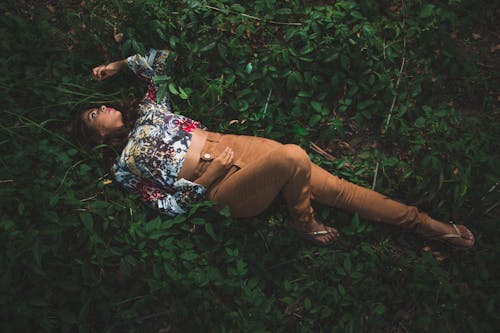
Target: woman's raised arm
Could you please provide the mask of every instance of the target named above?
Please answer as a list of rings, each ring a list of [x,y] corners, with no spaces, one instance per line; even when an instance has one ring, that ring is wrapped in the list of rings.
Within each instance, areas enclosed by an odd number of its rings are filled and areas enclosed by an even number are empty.
[[[160,86],[156,79],[162,77],[167,77],[172,73],[175,59],[176,58],[174,53],[168,50],[162,50],[150,49],[145,55],[137,54],[127,58],[127,63],[132,72],[138,77],[149,83],[148,90],[144,99],[165,106],[171,111],[170,98],[168,91],[164,91],[164,94],[159,94],[162,96],[157,96],[160,90]]]
[[[132,72],[145,81],[149,82],[159,76],[164,75],[170,75],[172,71],[175,59],[175,55],[169,50],[161,50],[151,49],[143,55],[139,54],[134,55],[127,58],[128,65]]]
[[[109,77],[114,75],[120,71],[124,68],[127,67],[127,59],[123,59],[123,60],[116,61],[111,63],[107,65],[101,65],[93,68],[92,71],[92,75],[94,79],[94,80],[99,81],[103,80]]]

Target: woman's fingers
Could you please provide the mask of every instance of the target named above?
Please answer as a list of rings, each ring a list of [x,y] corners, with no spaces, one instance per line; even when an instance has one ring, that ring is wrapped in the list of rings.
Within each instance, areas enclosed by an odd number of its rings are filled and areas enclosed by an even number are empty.
[[[92,75],[94,79],[95,80],[99,80],[98,71],[98,67],[96,67],[92,69]]]
[[[94,68],[93,67],[92,74],[94,79],[98,81],[100,81],[104,79],[109,76],[107,72],[106,67],[105,65],[101,65]]]
[[[225,163],[224,163],[227,168],[231,165],[231,161],[232,162],[234,157],[234,153],[232,149],[228,147],[227,147],[225,151],[226,155],[225,156]]]
[[[104,68],[104,66],[100,66],[93,68],[92,72],[93,76],[94,79],[98,81],[102,80],[102,72]]]
[[[219,155],[217,159],[219,159],[221,163],[225,168],[229,168],[234,158],[234,154],[233,150],[229,147],[226,147],[223,152]]]

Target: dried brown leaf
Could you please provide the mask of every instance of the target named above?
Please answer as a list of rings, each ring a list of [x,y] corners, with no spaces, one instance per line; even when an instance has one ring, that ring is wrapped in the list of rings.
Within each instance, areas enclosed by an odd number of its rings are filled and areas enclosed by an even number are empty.
[[[446,260],[444,259],[448,259],[448,256],[438,251],[433,251],[432,254],[436,260],[441,261]]]
[[[119,44],[120,43],[123,41],[124,34],[120,32],[119,33],[115,27],[114,32],[114,38],[115,42]]]
[[[52,5],[51,4],[47,4],[46,7],[49,11],[50,13],[54,14],[56,12],[56,8]]]

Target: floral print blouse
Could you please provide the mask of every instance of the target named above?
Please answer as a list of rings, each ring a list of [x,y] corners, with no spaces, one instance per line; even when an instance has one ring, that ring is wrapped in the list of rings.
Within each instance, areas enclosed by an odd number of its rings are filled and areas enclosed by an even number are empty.
[[[127,60],[129,68],[139,77],[149,82],[148,91],[139,106],[138,117],[129,135],[129,141],[111,169],[117,181],[129,191],[137,194],[149,205],[169,216],[174,216],[185,213],[188,209],[190,204],[204,200],[206,188],[183,178],[177,179],[178,174],[182,166],[192,138],[192,131],[197,128],[204,128],[200,123],[184,116],[175,114],[171,112],[169,95],[157,102],[156,95],[159,87],[154,81],[155,77],[169,74],[167,63],[169,51],[151,49],[145,56],[139,55],[130,56]]]

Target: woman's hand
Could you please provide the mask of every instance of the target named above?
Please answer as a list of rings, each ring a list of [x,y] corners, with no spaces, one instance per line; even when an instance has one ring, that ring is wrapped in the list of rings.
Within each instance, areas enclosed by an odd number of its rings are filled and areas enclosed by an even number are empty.
[[[213,160],[207,169],[206,172],[217,178],[225,174],[232,164],[234,156],[234,153],[230,147],[226,147],[224,151],[216,158]]]
[[[207,169],[195,182],[203,186],[208,188],[216,179],[226,174],[228,170],[231,166],[234,158],[234,152],[230,147],[226,147],[224,151],[217,157],[212,161]]]
[[[114,62],[107,65],[101,65],[96,67],[92,69],[92,75],[94,79],[94,80],[99,81],[103,80],[118,73],[126,64],[126,59]]]

